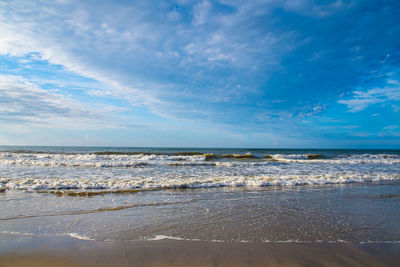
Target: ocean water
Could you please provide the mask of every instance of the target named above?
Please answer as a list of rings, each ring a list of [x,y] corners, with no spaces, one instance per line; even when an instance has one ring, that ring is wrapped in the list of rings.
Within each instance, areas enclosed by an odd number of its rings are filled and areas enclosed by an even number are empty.
[[[145,190],[176,188],[198,188],[247,186],[292,185],[305,185],[359,183],[385,181],[397,181],[400,177],[400,150],[327,150],[249,149],[143,148],[72,147],[0,147],[0,188],[8,190],[65,190],[94,191],[130,190],[134,189]]]
[[[219,242],[307,242],[400,243],[400,150],[322,150],[276,149],[135,148],[95,147],[2,147],[0,149],[0,235],[65,235],[77,238],[107,242],[138,240],[157,240],[165,238],[184,240],[199,240]]]

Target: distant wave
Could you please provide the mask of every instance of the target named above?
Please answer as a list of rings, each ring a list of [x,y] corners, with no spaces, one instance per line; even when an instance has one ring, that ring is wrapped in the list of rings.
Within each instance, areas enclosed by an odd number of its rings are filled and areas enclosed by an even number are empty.
[[[75,155],[83,154],[104,155],[155,155],[178,156],[185,156],[204,155],[205,153],[194,151],[169,152],[154,152],[126,151],[103,151],[83,153],[74,152],[70,152],[48,151],[43,151],[29,150],[19,149],[17,150],[6,150],[0,151],[0,153],[26,154],[52,154]]]
[[[268,160],[272,160],[280,162],[295,163],[318,163],[323,162],[331,164],[400,164],[400,154],[362,154],[344,155],[340,155],[333,157],[329,157],[324,155],[318,154],[276,154],[274,155],[265,155],[264,157]]]
[[[307,163],[348,164],[400,164],[400,158],[399,154],[369,154],[339,155],[334,157],[330,157],[320,154],[275,154],[258,157],[250,153],[240,154],[221,154],[221,155],[209,153],[204,154],[197,152],[161,153],[141,153],[103,152],[87,154],[43,153],[26,153],[2,152],[0,155],[0,165],[17,165],[61,167],[65,166],[72,167],[102,167],[106,168],[115,167],[133,168],[144,167],[151,165],[190,166],[200,165],[205,166],[222,166],[225,164],[213,163],[209,162],[231,162],[232,166],[235,165],[254,163],[254,165],[266,164],[269,162],[294,163]]]

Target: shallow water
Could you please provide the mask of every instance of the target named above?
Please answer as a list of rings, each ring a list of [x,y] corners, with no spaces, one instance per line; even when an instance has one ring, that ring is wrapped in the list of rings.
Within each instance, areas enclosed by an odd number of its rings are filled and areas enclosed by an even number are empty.
[[[0,195],[1,210],[0,227],[2,233],[21,235],[67,235],[78,238],[103,241],[156,240],[165,238],[191,240],[238,242],[295,242],[314,243],[318,242],[385,243],[400,243],[400,227],[398,223],[400,219],[400,183],[379,183],[286,187],[248,188],[250,187],[146,191],[130,194],[111,194],[89,197],[58,196],[46,193],[30,193],[18,191],[8,191]]]

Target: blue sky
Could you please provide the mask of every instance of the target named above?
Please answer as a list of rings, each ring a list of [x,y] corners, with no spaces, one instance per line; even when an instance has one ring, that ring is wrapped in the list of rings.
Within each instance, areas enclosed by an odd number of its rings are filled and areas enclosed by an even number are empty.
[[[400,148],[400,2],[396,0],[378,1],[344,0],[185,1],[76,1],[72,0],[44,1],[0,1],[0,145],[83,145],[140,146],[229,147]]]

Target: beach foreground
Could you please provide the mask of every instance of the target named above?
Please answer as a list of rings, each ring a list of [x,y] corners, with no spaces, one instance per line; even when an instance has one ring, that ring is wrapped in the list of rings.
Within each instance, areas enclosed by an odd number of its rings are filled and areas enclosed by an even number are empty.
[[[2,234],[0,244],[0,266],[268,266],[398,266],[400,262],[400,244],[336,244],[323,243],[311,244],[289,243],[241,243],[171,240],[143,241],[117,242],[102,242],[81,240],[69,237],[50,236],[46,237],[30,236],[14,236]]]

